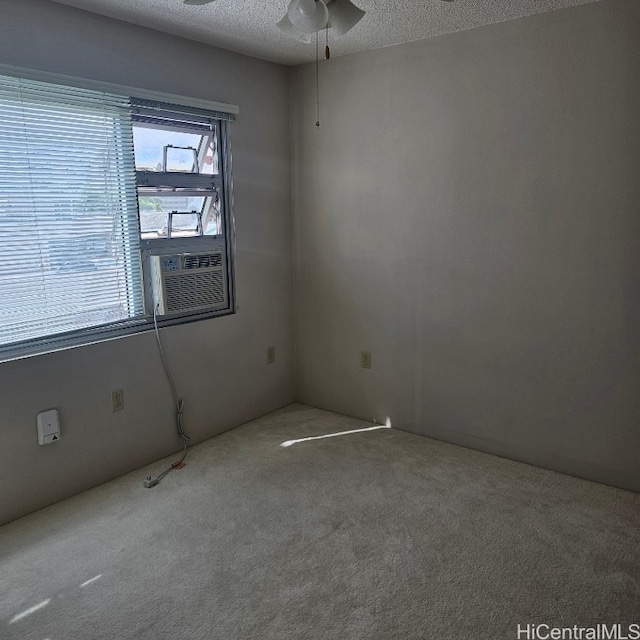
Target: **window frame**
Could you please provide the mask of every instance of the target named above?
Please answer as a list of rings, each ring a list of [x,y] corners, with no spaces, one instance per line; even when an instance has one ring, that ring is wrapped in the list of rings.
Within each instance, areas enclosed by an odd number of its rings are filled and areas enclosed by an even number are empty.
[[[153,330],[154,326],[153,308],[149,304],[149,273],[144,269],[145,257],[159,253],[207,251],[212,238],[224,243],[227,265],[226,269],[228,304],[225,308],[209,311],[188,312],[171,316],[159,316],[155,319],[160,327],[184,324],[236,313],[235,264],[235,225],[233,211],[233,189],[231,148],[229,136],[229,124],[239,112],[238,106],[114,84],[31,70],[0,64],[0,74],[20,78],[117,94],[129,97],[132,102],[146,100],[175,106],[189,112],[203,112],[216,114],[216,135],[218,139],[218,172],[216,185],[219,191],[221,234],[214,236],[178,238],[139,239],[139,258],[143,268],[142,295],[145,300],[144,315],[111,323],[7,344],[0,346],[0,363],[91,344]],[[134,118],[132,109],[129,123],[133,128]],[[141,227],[138,221],[138,234]],[[183,174],[193,176],[199,174]]]

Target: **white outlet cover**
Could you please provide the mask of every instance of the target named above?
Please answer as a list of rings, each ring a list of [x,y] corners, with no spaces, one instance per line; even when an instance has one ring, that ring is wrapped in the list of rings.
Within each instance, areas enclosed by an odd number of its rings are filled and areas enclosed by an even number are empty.
[[[57,442],[60,438],[60,428],[58,411],[56,409],[52,409],[42,412],[37,415],[38,444],[41,445]]]

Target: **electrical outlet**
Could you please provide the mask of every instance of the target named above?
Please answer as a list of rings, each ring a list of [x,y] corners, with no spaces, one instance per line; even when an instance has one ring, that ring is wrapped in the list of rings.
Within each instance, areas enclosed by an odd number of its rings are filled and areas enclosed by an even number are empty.
[[[275,362],[275,346],[269,346],[267,349],[267,364],[271,364]]]
[[[371,352],[366,351],[362,351],[361,353],[360,366],[363,368],[370,369],[372,361],[371,360]]]
[[[111,397],[112,395],[112,412],[120,411],[124,409],[124,394],[122,389],[112,391]]]

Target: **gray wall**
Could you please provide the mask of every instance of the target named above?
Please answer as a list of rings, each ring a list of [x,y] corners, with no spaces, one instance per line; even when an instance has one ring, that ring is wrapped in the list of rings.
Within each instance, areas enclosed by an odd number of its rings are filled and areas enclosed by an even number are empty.
[[[302,402],[363,418],[391,421],[397,427],[585,477],[640,491],[640,251],[640,126],[640,1],[607,0],[429,40],[331,60],[320,65],[321,128],[315,131],[313,66],[292,71],[293,181],[297,398]],[[359,351],[372,351],[373,369],[359,369]]]
[[[239,105],[241,114],[231,129],[237,244],[237,297],[240,311],[235,315],[163,330],[167,356],[182,394],[186,399],[185,430],[197,442],[293,401],[292,290],[288,81],[287,68],[245,57],[40,0],[0,0],[0,63],[95,79]],[[0,365],[0,524],[178,450],[181,444],[175,433],[171,398],[152,334],[148,333]],[[37,446],[35,414],[53,406],[60,410],[63,438],[57,445]],[[117,388],[125,389],[125,411],[112,414],[109,393]],[[276,345],[277,362],[266,366],[266,346]]]

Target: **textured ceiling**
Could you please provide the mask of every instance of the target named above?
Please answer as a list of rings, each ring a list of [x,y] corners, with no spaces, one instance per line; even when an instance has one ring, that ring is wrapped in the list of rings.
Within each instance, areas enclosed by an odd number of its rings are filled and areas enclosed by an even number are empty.
[[[313,61],[316,46],[298,42],[281,33],[276,24],[285,14],[289,0],[217,0],[210,4],[199,6],[185,6],[181,0],[54,0],[60,3],[260,58],[290,65]],[[449,3],[438,0],[355,0],[355,4],[368,12],[363,19],[346,35],[334,41],[330,38],[332,57],[378,48],[509,20],[534,14],[592,2],[598,0],[455,0]]]

